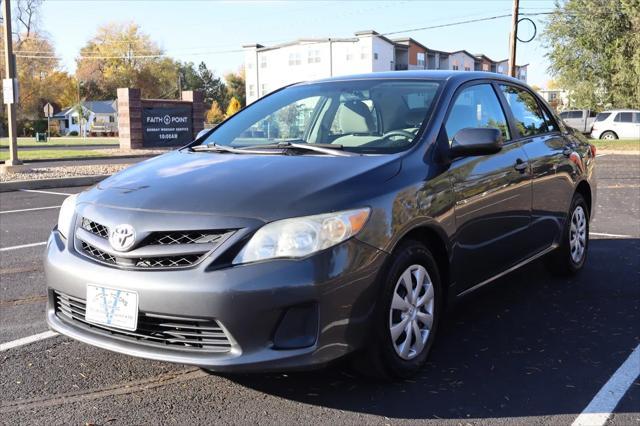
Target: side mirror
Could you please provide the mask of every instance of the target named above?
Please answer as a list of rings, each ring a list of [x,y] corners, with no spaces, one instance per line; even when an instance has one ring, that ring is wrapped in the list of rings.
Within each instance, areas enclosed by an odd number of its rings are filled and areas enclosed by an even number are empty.
[[[454,136],[450,148],[450,158],[459,157],[488,155],[496,153],[500,151],[503,145],[503,140],[502,133],[499,129],[491,128],[466,128],[459,130]]]

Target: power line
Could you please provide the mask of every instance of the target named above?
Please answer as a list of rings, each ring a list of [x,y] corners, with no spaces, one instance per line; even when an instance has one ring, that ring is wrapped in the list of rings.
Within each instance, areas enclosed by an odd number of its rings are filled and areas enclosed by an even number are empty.
[[[465,20],[441,24],[422,27],[399,30],[382,33],[378,35],[386,36],[449,27],[481,22],[511,17],[511,13],[492,16]],[[126,56],[112,55],[83,55],[76,57],[77,60],[124,59],[155,59],[159,58],[170,57],[167,53],[160,53],[158,54],[135,54]],[[210,55],[243,52],[243,49],[231,49],[229,50],[218,50],[188,53],[182,55],[184,56],[191,56]],[[23,52],[17,52],[16,57],[20,58],[35,59],[56,59],[61,60],[62,58],[56,55],[19,54]],[[533,13],[523,13],[520,15],[532,16],[547,15],[553,12],[535,12]],[[311,41],[307,45],[325,43],[325,40]],[[28,52],[31,53],[41,53],[39,52]],[[41,52],[45,54],[51,52]]]

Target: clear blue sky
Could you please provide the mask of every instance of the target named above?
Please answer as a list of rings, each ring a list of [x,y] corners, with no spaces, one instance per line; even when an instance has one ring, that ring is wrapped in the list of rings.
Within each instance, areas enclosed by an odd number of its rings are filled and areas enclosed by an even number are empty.
[[[372,29],[384,33],[511,13],[512,0],[485,1],[479,0],[455,1],[181,1],[44,0],[41,26],[51,37],[66,69],[72,72],[75,68],[75,58],[81,47],[94,35],[96,26],[113,21],[134,21],[171,56],[180,60],[205,63],[219,74],[238,69],[242,65],[243,56],[241,52],[229,52],[251,43],[271,44],[303,37],[337,37],[352,36],[355,31]],[[409,36],[431,48],[451,51],[465,49],[473,53],[484,53],[496,61],[508,57],[508,38],[510,18],[500,19],[445,28],[407,32],[389,37]],[[528,83],[543,86],[549,78],[544,52],[539,35],[532,43],[518,43],[518,64],[529,63]],[[521,13],[545,12],[553,9],[554,0],[520,0]],[[543,29],[544,16],[530,17],[537,23],[539,32]],[[531,33],[530,25],[522,25],[522,37]]]

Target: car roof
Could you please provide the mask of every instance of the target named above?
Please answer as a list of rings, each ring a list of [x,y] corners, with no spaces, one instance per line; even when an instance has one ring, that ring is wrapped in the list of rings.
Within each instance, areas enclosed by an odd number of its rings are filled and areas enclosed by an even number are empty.
[[[630,109],[610,109],[602,111],[602,113],[606,113],[621,112],[636,112],[636,113],[640,112],[640,110]]]
[[[388,71],[349,75],[333,77],[312,81],[301,82],[297,84],[306,84],[317,83],[374,79],[415,80],[415,79],[455,81],[456,83],[461,84],[467,81],[482,79],[488,79],[514,83],[522,85],[527,85],[523,81],[499,73],[475,71],[432,70],[412,70],[410,71]]]

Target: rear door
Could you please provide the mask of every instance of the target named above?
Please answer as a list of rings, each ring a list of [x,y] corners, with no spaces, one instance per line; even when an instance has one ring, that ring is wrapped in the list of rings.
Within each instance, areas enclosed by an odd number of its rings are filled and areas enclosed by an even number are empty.
[[[640,138],[640,118],[638,113],[632,112],[618,112],[613,121],[613,129],[620,139]]]
[[[464,86],[458,90],[450,107],[444,128],[450,142],[458,131],[465,128],[492,127],[501,130],[505,143],[501,151],[495,154],[454,159],[448,171],[455,195],[455,213],[457,232],[453,249],[453,269],[459,293],[496,275],[524,258],[529,250],[523,243],[530,223],[531,193],[530,177],[526,155],[519,141],[514,140],[505,112],[496,92],[496,87],[489,81]]]
[[[569,159],[573,151],[573,144],[561,131],[550,113],[534,94],[523,87],[509,84],[500,84],[500,90],[506,102],[517,132],[516,137],[526,153],[532,173],[532,207],[531,228],[526,238],[530,256],[551,246],[559,237],[573,193],[572,175],[576,172],[576,165]]]

